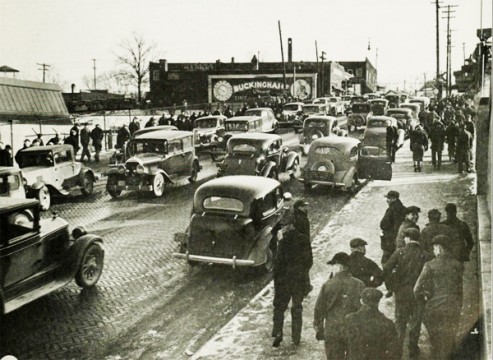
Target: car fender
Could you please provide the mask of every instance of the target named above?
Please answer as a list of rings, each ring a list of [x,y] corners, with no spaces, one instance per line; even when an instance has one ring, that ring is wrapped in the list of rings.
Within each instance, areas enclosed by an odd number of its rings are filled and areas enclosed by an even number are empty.
[[[96,181],[96,177],[94,172],[92,169],[88,168],[82,168],[78,175],[79,179],[79,184],[77,185],[81,185],[83,184],[83,180],[85,175],[89,173],[94,183]]]
[[[168,183],[172,183],[172,181],[169,175],[162,169],[157,168],[149,175],[154,176],[158,174],[162,174],[164,177],[166,182]]]
[[[276,167],[276,163],[272,161],[269,161],[263,168],[261,172],[261,175],[265,177],[269,177],[268,176],[272,169]]]
[[[356,172],[357,172],[356,167],[352,166],[351,166],[342,177],[341,182],[345,184],[347,188],[349,185],[350,187],[353,178]]]
[[[99,243],[103,248],[103,253],[104,251],[103,242],[102,238],[96,235],[91,234],[87,234],[82,236],[75,240],[73,245],[69,248],[66,264],[68,274],[70,274],[73,278],[77,272],[84,253],[89,246],[94,243]]]
[[[49,186],[43,181],[36,181],[36,182],[29,186],[28,185],[29,189],[28,193],[29,192],[34,192],[40,189],[44,186]]]
[[[298,154],[295,152],[294,151],[290,151],[287,155],[286,163],[284,171],[289,170],[294,164],[296,160],[299,164],[300,163]]]
[[[247,260],[252,260],[255,262],[255,266],[264,264],[267,261],[266,250],[269,246],[270,242],[272,239],[272,232],[273,226],[268,226],[260,232],[257,236],[257,238],[248,256]]]
[[[107,172],[106,171],[107,176],[112,175],[118,175],[120,174],[117,167],[110,167]]]

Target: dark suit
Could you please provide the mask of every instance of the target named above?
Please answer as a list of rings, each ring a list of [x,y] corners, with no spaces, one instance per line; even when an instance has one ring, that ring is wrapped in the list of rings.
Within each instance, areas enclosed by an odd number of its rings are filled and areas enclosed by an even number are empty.
[[[462,221],[456,217],[451,217],[449,216],[446,220],[441,223],[444,224],[451,228],[459,239],[464,245],[466,249],[462,253],[459,259],[461,261],[469,261],[469,255],[474,245],[474,241],[469,227],[466,222]]]
[[[379,266],[373,261],[369,258],[365,257],[363,253],[357,251],[353,251],[350,255],[349,270],[352,276],[364,282],[366,287],[377,287],[381,285],[383,281],[383,273]]]
[[[383,233],[381,237],[381,248],[383,251],[382,264],[384,264],[396,249],[395,242],[399,228],[403,221],[405,217],[405,210],[406,208],[399,199],[398,199],[389,205],[380,223],[380,227]]]

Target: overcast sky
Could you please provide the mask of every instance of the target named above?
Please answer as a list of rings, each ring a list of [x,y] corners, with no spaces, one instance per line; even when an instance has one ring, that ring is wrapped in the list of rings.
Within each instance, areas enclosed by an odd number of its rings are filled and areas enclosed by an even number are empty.
[[[97,74],[113,70],[116,65],[115,55],[122,41],[134,32],[141,34],[145,39],[156,44],[162,56],[170,62],[213,62],[217,59],[228,63],[233,56],[236,62],[248,62],[254,54],[260,53],[260,61],[274,62],[281,61],[278,25],[280,19],[286,59],[288,37],[293,38],[293,61],[315,61],[315,40],[319,51],[325,51],[329,61],[362,61],[367,57],[378,68],[378,83],[393,88],[407,86],[421,85],[425,72],[428,80],[434,76],[436,67],[435,7],[430,0],[230,0],[45,0],[0,0],[0,65],[8,65],[21,71],[16,78],[41,81],[42,74],[37,63],[49,63],[52,74],[59,78],[67,92],[71,83],[76,84],[76,91],[85,88],[82,78],[93,75],[93,59],[96,59]],[[477,44],[476,29],[480,27],[481,0],[456,0],[449,3],[457,6],[451,20],[452,36],[452,70],[457,70],[463,62],[463,42],[467,57]],[[446,14],[440,13],[440,43],[441,71],[445,72],[446,54]],[[492,17],[491,0],[483,0],[483,28],[491,27]],[[367,50],[370,39],[371,51]]]

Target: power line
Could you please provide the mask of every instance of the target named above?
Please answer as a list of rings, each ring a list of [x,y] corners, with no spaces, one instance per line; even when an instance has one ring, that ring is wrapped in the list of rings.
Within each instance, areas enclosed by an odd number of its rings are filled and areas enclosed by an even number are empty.
[[[442,12],[448,15],[446,17],[442,17],[443,19],[447,18],[447,54],[446,77],[446,86],[447,96],[451,96],[451,87],[452,83],[451,74],[451,47],[452,49],[451,40],[451,35],[452,31],[450,28],[450,18],[456,18],[450,15],[456,12],[450,9],[458,6],[456,5],[447,5],[447,9]]]
[[[37,70],[42,70],[43,72],[43,83],[45,83],[45,75],[46,71],[49,71],[49,69],[48,69],[51,65],[46,64],[42,63],[38,63],[36,64],[41,66],[43,67]]]

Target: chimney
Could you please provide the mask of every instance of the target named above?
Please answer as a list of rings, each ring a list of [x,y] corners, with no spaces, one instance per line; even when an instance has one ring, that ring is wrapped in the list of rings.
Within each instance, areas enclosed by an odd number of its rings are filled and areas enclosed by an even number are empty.
[[[71,92],[73,95],[75,88],[75,84],[71,84]]]
[[[159,63],[162,64],[163,68],[164,73],[165,72],[168,72],[168,63],[166,59],[161,59],[160,58]]]
[[[292,63],[292,38],[288,38],[288,63]]]
[[[234,62],[235,58],[233,56],[231,59],[231,63],[234,64]]]

